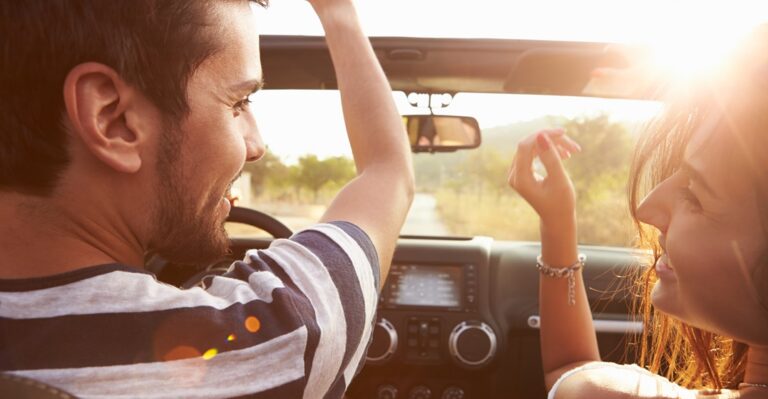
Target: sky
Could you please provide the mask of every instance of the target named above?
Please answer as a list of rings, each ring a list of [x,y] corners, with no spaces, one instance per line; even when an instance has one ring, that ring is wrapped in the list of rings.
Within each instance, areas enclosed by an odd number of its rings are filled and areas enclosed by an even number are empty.
[[[362,25],[368,35],[439,36],[470,37],[503,37],[631,42],[667,41],[674,36],[694,36],[714,30],[722,35],[722,28],[732,29],[768,21],[768,2],[760,0],[535,0],[526,2],[510,0],[358,0],[356,4]],[[322,28],[306,0],[272,0],[270,7],[262,13],[261,32],[267,34],[322,34]]]
[[[660,59],[674,68],[699,67],[707,62],[703,57],[717,57],[719,49],[725,49],[737,42],[739,37],[758,24],[768,22],[768,0],[649,0],[635,1],[613,0],[537,0],[528,2],[492,0],[358,0],[356,4],[364,32],[372,36],[469,37],[588,41],[642,44],[657,49]],[[266,144],[289,163],[305,153],[314,153],[321,157],[351,154],[345,136],[337,92],[314,93],[264,92],[256,94],[252,108]],[[606,111],[618,118],[636,120],[646,118],[659,110],[658,105],[640,102],[577,98],[561,98],[541,96],[494,96],[465,95],[455,98],[453,111],[478,117],[481,127],[491,127],[517,120],[530,119],[551,113],[574,116],[584,113]],[[304,0],[272,0],[268,10],[258,10],[258,29],[263,34],[322,35],[322,28],[310,5]],[[394,93],[401,112],[409,112],[404,93]]]

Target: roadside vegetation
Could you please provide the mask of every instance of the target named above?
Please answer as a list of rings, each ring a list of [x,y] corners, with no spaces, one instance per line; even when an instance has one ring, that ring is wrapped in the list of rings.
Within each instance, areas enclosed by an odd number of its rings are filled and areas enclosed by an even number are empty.
[[[483,130],[483,146],[475,150],[436,154],[418,154],[414,156],[418,191],[435,197],[439,216],[452,235],[487,235],[503,240],[538,240],[538,219],[532,209],[506,185],[508,171],[518,140],[543,127],[560,126],[583,147],[583,152],[566,161],[565,165],[573,180],[577,194],[580,243],[627,246],[632,244],[634,235],[626,201],[626,182],[635,134],[631,133],[635,127],[612,122],[607,115],[570,119],[550,117]],[[246,169],[251,175],[252,202],[263,211],[280,215],[300,212],[311,218],[317,216],[340,188],[355,175],[353,161],[343,157],[320,159],[313,155],[302,156],[295,164],[287,164],[274,154],[268,153],[261,161],[248,165]]]

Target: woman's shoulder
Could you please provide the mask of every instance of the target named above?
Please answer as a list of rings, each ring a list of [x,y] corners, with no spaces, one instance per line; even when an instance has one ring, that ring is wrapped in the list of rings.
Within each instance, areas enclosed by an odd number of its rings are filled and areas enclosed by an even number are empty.
[[[591,362],[565,372],[554,385],[549,395],[550,399],[600,398],[611,399],[660,398],[668,399],[704,399],[727,398],[732,396],[726,392],[720,395],[706,395],[701,392],[684,388],[659,375],[653,373],[634,364],[620,364],[605,362]]]

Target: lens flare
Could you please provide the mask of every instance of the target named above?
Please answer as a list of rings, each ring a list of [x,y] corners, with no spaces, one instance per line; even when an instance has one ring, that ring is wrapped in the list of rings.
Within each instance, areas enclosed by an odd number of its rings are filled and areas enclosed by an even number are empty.
[[[173,348],[162,356],[163,361],[169,361],[193,358],[201,356],[200,352],[196,348],[189,346],[181,345]]]
[[[254,333],[258,332],[260,330],[261,324],[260,320],[256,317],[252,316],[249,316],[245,321],[245,327],[249,332]]]
[[[214,357],[218,354],[218,350],[216,348],[212,348],[208,350],[202,355],[203,359],[208,360],[212,359]]]

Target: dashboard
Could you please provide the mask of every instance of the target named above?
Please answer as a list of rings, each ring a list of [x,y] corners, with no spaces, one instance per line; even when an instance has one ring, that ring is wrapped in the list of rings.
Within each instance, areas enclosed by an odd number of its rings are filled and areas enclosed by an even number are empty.
[[[541,245],[531,242],[498,242],[488,237],[438,239],[432,238],[404,237],[399,242],[388,277],[381,291],[377,320],[365,367],[346,393],[349,398],[406,399],[524,398],[545,398],[538,339],[538,272],[534,265]],[[628,333],[641,331],[641,325],[628,320],[628,299],[617,284],[621,281],[616,277],[627,275],[637,263],[630,250],[599,247],[582,247],[589,260],[585,275],[596,319],[601,350],[605,360],[621,362]]]
[[[546,398],[539,348],[538,284],[539,275],[534,263],[541,249],[539,242],[496,241],[489,237],[448,238],[403,236],[398,242],[389,274],[380,294],[373,334],[363,369],[354,379],[346,394],[347,399],[433,399]],[[584,277],[598,335],[598,342],[603,360],[621,362],[625,356],[634,357],[633,346],[626,343],[631,334],[642,332],[642,324],[628,317],[630,305],[627,285],[632,279],[628,277],[641,270],[636,254],[630,249],[590,246],[582,246],[579,250],[587,255]],[[267,248],[271,239],[232,239],[232,257],[239,258],[250,248]]]

